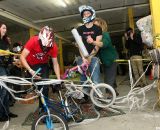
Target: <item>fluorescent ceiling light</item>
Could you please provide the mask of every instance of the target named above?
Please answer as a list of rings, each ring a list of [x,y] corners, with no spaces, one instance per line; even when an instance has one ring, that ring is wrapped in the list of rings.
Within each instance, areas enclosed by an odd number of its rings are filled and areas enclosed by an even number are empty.
[[[71,4],[70,0],[64,0],[64,1],[67,5]]]
[[[68,3],[63,0],[54,0],[55,2],[53,3],[57,6],[67,7],[67,4],[65,3]]]

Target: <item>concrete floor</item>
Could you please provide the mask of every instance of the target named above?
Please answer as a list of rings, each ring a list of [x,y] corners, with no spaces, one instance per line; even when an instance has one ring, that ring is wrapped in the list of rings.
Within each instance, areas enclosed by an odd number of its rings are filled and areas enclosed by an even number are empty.
[[[153,110],[153,105],[155,104],[157,97],[157,90],[158,89],[154,88],[152,89],[146,93],[146,98],[148,99],[148,103],[139,110],[134,109],[130,112],[129,113],[129,109],[121,109],[127,113],[125,114],[117,116],[116,116],[101,118],[98,120],[94,122],[86,124],[83,124],[75,126],[71,126],[70,129],[71,130],[118,130],[160,130],[160,116],[159,109],[157,106],[155,110]],[[37,109],[37,104],[19,104],[18,101],[14,107],[11,107],[11,111],[14,113],[18,114],[18,118],[13,119],[13,117],[10,122],[9,127],[7,130],[30,130],[31,128],[31,126],[21,126],[22,122],[24,122],[24,120],[29,113],[35,111],[36,107]],[[129,85],[129,81],[128,76],[119,76],[117,77],[118,81],[118,90],[120,93],[119,97],[127,94],[130,88]],[[5,130],[1,127],[3,127],[4,123],[0,123],[0,130]],[[148,80],[149,83],[153,82]]]

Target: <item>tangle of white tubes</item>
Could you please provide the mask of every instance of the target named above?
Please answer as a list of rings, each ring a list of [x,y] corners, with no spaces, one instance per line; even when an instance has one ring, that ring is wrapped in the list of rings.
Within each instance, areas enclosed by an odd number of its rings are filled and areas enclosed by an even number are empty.
[[[147,102],[145,95],[145,92],[150,90],[152,88],[157,86],[157,80],[153,81],[154,82],[142,88],[135,87],[138,82],[142,77],[144,75],[148,68],[151,63],[152,62],[150,62],[145,71],[137,81],[133,84],[133,80],[131,67],[130,60],[128,61],[129,65],[129,73],[131,88],[127,95],[120,97],[116,98],[115,104],[108,108],[107,109],[113,112],[119,112],[112,108],[129,108],[130,112],[133,109],[141,109]],[[20,98],[15,96],[14,93],[20,93],[25,91],[16,91],[10,88],[5,84],[8,83],[14,84],[18,85],[21,85],[26,86],[24,85],[32,86],[32,82],[28,81],[27,79],[13,76],[0,76],[0,87],[4,87],[13,97],[14,99],[19,100],[26,101],[34,99],[38,97],[38,95],[33,96],[29,98]],[[36,82],[35,84],[38,85],[49,85],[58,84],[62,82],[62,81],[66,83],[73,83],[72,81],[66,80],[48,79],[43,79],[43,81]],[[86,120],[78,124],[83,124],[91,122],[99,119],[100,115],[100,113],[95,110],[95,111],[97,114],[97,118],[95,118],[91,120]],[[70,126],[74,126],[76,124],[70,124]],[[3,130],[5,130],[4,128]]]
[[[150,84],[142,88],[143,87],[135,87],[139,81],[146,72],[148,68],[151,63],[151,61],[148,65],[145,71],[144,72],[137,81],[133,84],[133,80],[131,66],[130,60],[128,61],[129,65],[129,70],[130,84],[131,86],[130,90],[127,95],[122,97],[116,98],[116,100],[114,104],[115,105],[110,106],[113,108],[129,108],[130,112],[133,109],[141,109],[147,102],[147,101],[146,97],[145,92],[149,91],[150,89],[155,87],[157,86],[157,82],[159,81],[155,80],[154,79],[153,83]]]

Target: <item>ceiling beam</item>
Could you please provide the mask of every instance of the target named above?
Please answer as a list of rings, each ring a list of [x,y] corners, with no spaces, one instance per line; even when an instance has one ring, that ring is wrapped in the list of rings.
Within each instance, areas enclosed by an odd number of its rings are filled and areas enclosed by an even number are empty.
[[[5,9],[0,8],[0,16],[2,16],[6,18],[14,21],[18,23],[26,26],[37,30],[39,31],[41,28],[40,26],[34,25],[36,24],[29,21],[14,14],[5,10]],[[63,41],[68,42],[72,42],[68,40],[63,38],[64,37],[58,36],[60,35],[55,34],[56,37],[63,40]]]
[[[29,27],[33,28],[37,30],[40,30],[40,27],[29,21],[22,18],[7,11],[3,9],[0,9],[0,16],[2,16],[6,18],[14,21],[21,24],[26,26]]]
[[[104,12],[114,11],[126,9],[129,7],[134,7],[132,8],[139,7],[145,7],[150,5],[147,3],[144,4],[130,5],[125,6],[121,7],[112,8],[99,10],[96,10],[96,14]],[[62,19],[74,17],[81,15],[78,13],[79,14],[68,15],[51,18],[49,18],[38,20],[34,20],[33,23],[41,23],[51,21]]]

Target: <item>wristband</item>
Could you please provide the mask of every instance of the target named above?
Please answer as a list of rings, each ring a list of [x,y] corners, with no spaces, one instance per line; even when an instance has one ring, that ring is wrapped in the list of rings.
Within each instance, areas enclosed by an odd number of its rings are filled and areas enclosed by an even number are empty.
[[[33,70],[31,69],[30,69],[28,70],[30,74]]]

